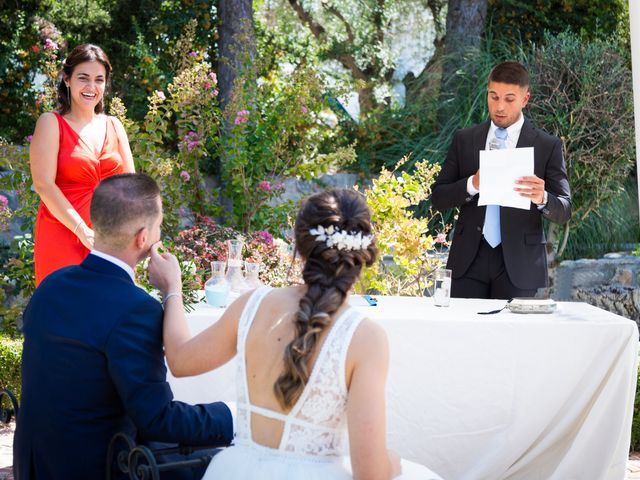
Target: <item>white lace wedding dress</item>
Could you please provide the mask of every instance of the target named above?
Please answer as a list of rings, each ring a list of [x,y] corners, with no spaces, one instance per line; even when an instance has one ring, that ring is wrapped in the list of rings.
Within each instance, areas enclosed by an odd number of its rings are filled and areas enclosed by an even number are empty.
[[[269,286],[257,289],[249,299],[239,321],[237,344],[238,360],[237,379],[237,424],[234,445],[225,449],[212,458],[203,480],[347,480],[352,478],[349,457],[345,456],[346,448],[346,412],[347,388],[344,374],[347,351],[353,334],[361,319],[360,314],[350,307],[336,319],[322,345],[308,382],[297,402],[287,415],[253,405],[249,401],[244,357],[246,339],[254,317],[261,301],[269,291]],[[261,445],[253,441],[251,429],[251,412],[283,422],[284,427],[278,449]],[[424,466],[402,460],[403,475],[399,478],[414,480],[443,480]]]

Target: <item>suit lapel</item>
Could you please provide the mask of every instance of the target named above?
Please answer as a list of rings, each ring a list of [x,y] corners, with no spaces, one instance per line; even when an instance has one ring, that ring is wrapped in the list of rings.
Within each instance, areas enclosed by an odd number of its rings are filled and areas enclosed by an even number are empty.
[[[525,117],[525,118],[516,147],[518,148],[529,147],[533,147],[536,136],[537,138],[537,133],[530,121]]]
[[[475,152],[476,170],[479,166],[479,153],[481,150],[485,150],[487,137],[489,131],[490,125],[490,120],[478,125],[474,132],[473,137],[473,151]]]
[[[133,284],[131,278],[127,272],[120,267],[106,260],[95,255],[89,254],[81,264],[80,266],[89,270],[103,274],[110,275],[127,281]]]

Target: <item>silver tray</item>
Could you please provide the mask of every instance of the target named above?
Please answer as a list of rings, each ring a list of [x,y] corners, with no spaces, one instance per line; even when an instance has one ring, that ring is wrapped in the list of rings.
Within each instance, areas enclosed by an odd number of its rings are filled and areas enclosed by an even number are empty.
[[[534,313],[538,314],[551,313],[555,312],[557,306],[555,301],[551,299],[523,298],[514,298],[508,303],[507,307],[511,312],[524,314],[527,313]]]

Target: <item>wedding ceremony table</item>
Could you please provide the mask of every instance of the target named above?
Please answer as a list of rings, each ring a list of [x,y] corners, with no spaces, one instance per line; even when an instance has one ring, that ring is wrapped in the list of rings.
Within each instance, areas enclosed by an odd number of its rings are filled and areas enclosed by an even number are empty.
[[[357,306],[365,315],[381,324],[388,334],[391,355],[387,391],[387,424],[388,446],[403,457],[426,465],[446,479],[485,480],[513,479],[532,480],[624,480],[628,452],[637,374],[638,330],[635,322],[583,303],[559,302],[556,312],[551,314],[518,314],[505,310],[495,315],[481,315],[477,313],[502,308],[506,302],[494,300],[451,299],[450,307],[434,307],[430,298],[378,297],[378,306]],[[168,374],[176,398],[191,404],[235,400],[235,359],[219,369],[196,377],[177,379]],[[187,317],[191,331],[196,334],[218,319],[223,310],[200,304]],[[361,299],[354,297],[354,303],[363,304]]]

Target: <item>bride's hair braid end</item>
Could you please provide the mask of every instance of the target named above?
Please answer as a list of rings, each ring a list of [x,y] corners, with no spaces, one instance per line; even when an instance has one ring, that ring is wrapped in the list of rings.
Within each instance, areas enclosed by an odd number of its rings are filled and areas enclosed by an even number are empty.
[[[377,248],[371,232],[371,213],[363,195],[351,189],[329,189],[309,197],[303,204],[297,216],[294,231],[297,250],[305,260],[303,276],[307,291],[300,301],[295,323],[296,327],[295,337],[285,349],[284,358],[284,371],[274,385],[274,393],[283,408],[291,408],[300,396],[309,378],[309,360],[315,349],[318,339],[331,320],[331,316],[342,304],[346,296],[358,278],[363,266],[371,266],[377,257]]]

